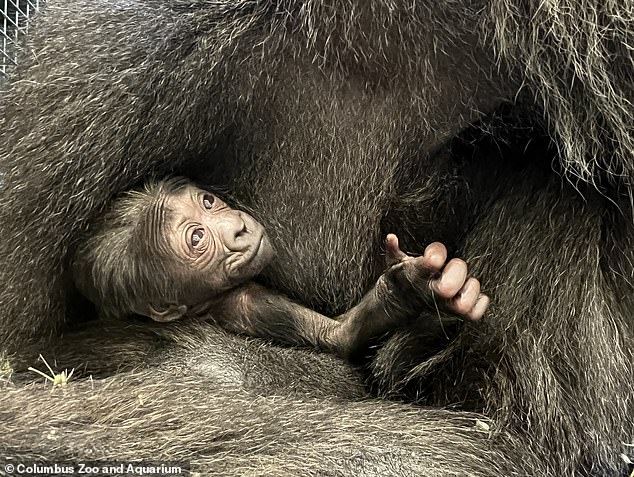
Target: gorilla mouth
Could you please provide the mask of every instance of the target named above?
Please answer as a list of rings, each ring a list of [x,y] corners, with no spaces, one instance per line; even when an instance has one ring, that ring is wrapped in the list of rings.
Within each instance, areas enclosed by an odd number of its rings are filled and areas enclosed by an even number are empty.
[[[249,258],[249,262],[253,260],[254,258],[258,256],[260,250],[265,237],[265,233],[261,233],[256,245],[254,246]]]
[[[261,248],[265,235],[264,233],[260,233],[259,239],[252,244],[243,255],[243,259],[236,262],[236,268],[239,270],[248,265],[257,257]]]

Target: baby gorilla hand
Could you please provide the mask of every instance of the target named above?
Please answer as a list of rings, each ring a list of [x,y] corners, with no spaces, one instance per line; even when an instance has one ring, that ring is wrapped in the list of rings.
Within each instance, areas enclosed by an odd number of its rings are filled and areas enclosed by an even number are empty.
[[[433,243],[427,247],[422,257],[410,257],[399,249],[397,236],[389,234],[386,240],[386,260],[389,267],[379,278],[376,284],[356,306],[336,318],[338,326],[328,328],[327,338],[323,339],[336,352],[351,359],[364,352],[372,339],[403,325],[419,317],[424,310],[434,310],[438,306],[470,320],[480,319],[488,307],[489,298],[481,293],[478,279],[468,277],[468,268],[465,262],[459,259],[452,259],[447,264],[447,250],[441,243]]]
[[[386,239],[386,261],[389,268],[381,277],[379,281],[382,285],[383,298],[403,313],[421,312],[422,308],[437,305],[469,320],[478,320],[483,316],[489,304],[489,298],[480,292],[480,284],[477,279],[468,276],[468,266],[463,260],[455,258],[446,263],[447,251],[443,244],[435,242],[427,246],[422,257],[411,257],[400,250],[397,236],[389,233]]]

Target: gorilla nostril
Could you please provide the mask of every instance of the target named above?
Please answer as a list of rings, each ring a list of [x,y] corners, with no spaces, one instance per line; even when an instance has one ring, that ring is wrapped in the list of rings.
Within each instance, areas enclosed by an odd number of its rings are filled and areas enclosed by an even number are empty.
[[[239,238],[240,237],[248,232],[246,225],[246,224],[243,223],[243,225],[241,229],[237,231],[235,235],[235,239]]]

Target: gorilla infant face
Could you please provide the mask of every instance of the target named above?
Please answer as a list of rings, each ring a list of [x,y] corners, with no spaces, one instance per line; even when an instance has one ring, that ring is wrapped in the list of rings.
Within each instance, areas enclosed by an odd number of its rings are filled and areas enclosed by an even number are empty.
[[[220,293],[252,278],[260,272],[264,266],[270,262],[274,254],[271,244],[262,225],[247,213],[233,209],[215,195],[192,185],[187,185],[182,191],[166,198],[166,207],[171,211],[170,220],[167,224],[168,243],[177,261],[183,263],[195,276],[200,278],[200,284]]]
[[[273,259],[274,251],[263,227],[246,212],[234,209],[213,193],[203,190],[183,178],[174,178],[156,182],[150,182],[142,189],[131,191],[114,200],[112,206],[95,225],[91,235],[77,251],[73,260],[74,281],[79,290],[99,307],[114,316],[137,314],[147,316],[157,321],[171,321],[186,315],[202,312],[224,293],[252,279]]]

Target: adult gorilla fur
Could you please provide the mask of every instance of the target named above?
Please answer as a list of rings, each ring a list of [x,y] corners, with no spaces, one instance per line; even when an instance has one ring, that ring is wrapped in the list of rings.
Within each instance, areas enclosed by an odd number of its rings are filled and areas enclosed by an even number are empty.
[[[13,371],[0,397],[0,455],[16,460],[53,459],[57,461],[142,460],[190,462],[205,473],[261,475],[619,475],[634,438],[633,401],[634,224],[632,214],[634,163],[634,4],[629,0],[451,0],[443,2],[404,0],[130,0],[51,0],[37,19],[19,65],[1,97],[0,154],[4,185],[0,197],[0,344]],[[447,339],[433,341],[424,330],[441,324],[437,315],[420,319],[421,325],[396,334],[376,349],[362,372],[327,356],[226,335],[209,324],[186,322],[171,326],[77,321],[94,316],[78,307],[66,272],[69,255],[112,196],[150,177],[179,172],[223,186],[256,211],[276,242],[280,256],[263,280],[306,305],[334,314],[356,302],[381,270],[380,242],[386,231],[396,231],[411,252],[438,238],[471,263],[493,301],[484,323],[445,328]],[[81,375],[64,388],[49,392],[23,371],[39,351],[62,367],[81,367]]]

